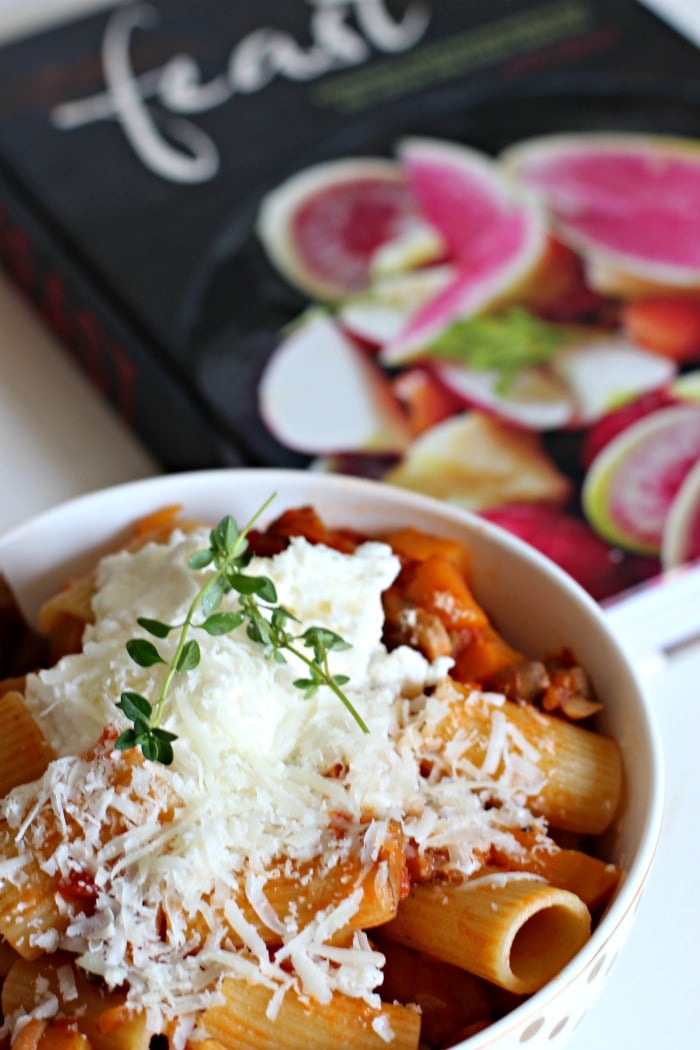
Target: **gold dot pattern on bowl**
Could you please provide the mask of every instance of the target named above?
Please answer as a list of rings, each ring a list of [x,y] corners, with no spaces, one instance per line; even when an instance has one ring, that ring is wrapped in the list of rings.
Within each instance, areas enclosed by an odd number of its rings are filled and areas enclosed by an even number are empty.
[[[552,1040],[556,1038],[561,1032],[565,1028],[569,1021],[569,1017],[567,1015],[557,1023],[551,1031],[549,1035],[549,1039]]]
[[[573,1026],[574,1030],[579,1027],[587,1015],[588,1010],[584,1010],[584,1011],[579,1017]]]
[[[587,976],[588,983],[591,983],[598,975],[604,966],[605,965],[606,957],[605,953],[602,953],[597,959],[591,968]]]
[[[520,1043],[525,1043],[535,1037],[544,1025],[545,1021],[545,1017],[539,1017],[528,1025],[523,1031],[520,1037]]]

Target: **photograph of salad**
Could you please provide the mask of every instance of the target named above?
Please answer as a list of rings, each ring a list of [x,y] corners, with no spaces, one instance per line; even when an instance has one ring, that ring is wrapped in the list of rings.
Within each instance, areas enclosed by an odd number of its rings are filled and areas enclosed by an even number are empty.
[[[399,140],[392,157],[349,157],[323,162],[294,174],[262,199],[256,231],[270,262],[288,283],[308,297],[308,308],[283,331],[263,373],[258,390],[260,416],[281,445],[311,457],[313,469],[368,476],[446,500],[483,515],[517,534],[557,562],[599,600],[700,556],[700,143],[687,139],[628,132],[551,134],[514,144],[496,158],[455,141],[417,137]]]

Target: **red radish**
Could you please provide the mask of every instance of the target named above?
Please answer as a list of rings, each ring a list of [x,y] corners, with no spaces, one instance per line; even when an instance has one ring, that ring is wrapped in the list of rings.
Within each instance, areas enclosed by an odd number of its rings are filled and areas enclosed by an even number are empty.
[[[683,404],[660,409],[630,425],[607,444],[595,459],[587,472],[582,490],[583,507],[589,522],[605,539],[626,549],[643,553],[656,554],[660,551],[665,520],[672,504],[686,477],[700,460],[700,405]]]
[[[492,160],[485,155],[458,144],[414,137],[399,144],[399,155],[412,191],[424,217],[444,238],[458,272],[448,286],[416,311],[399,337],[390,343],[383,353],[384,363],[390,365],[402,363],[418,355],[454,320],[472,315],[512,293],[540,261],[547,243],[545,227],[539,210],[528,200],[521,198],[502,177]]]
[[[659,388],[644,393],[637,397],[608,412],[597,420],[584,437],[581,447],[581,462],[584,469],[588,468],[598,454],[609,442],[633,423],[659,409],[678,403],[678,399],[666,388]]]
[[[557,235],[589,260],[588,279],[603,281],[599,287],[624,289],[626,278],[630,289],[659,287],[700,290],[700,146],[692,140],[642,134],[614,132],[548,135],[515,145],[503,154],[503,165],[540,199],[555,221]]]
[[[575,422],[579,425],[588,425],[603,416],[621,398],[664,387],[674,378],[676,367],[673,362],[631,345],[624,339],[613,334],[606,336],[594,331],[589,337],[559,351],[551,360],[551,369],[570,390],[575,402]]]
[[[406,313],[400,309],[367,299],[350,300],[338,310],[337,318],[339,325],[349,336],[371,349],[378,350],[400,332],[406,323]]]
[[[544,504],[525,503],[498,507],[482,512],[482,516],[508,530],[547,556],[567,572],[595,598],[601,600],[613,595],[657,573],[660,566],[655,559],[632,558],[610,546],[597,536],[585,522],[558,509]]]
[[[314,297],[334,300],[363,291],[369,284],[372,259],[380,246],[395,239],[410,226],[421,221],[416,204],[400,168],[393,161],[371,158],[354,158],[330,161],[304,170],[284,182],[263,199],[258,219],[257,232],[271,260],[290,283]]]

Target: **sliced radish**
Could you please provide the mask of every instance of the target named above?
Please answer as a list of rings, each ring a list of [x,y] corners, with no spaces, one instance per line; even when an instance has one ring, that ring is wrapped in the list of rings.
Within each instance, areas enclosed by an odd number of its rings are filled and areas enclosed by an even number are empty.
[[[378,349],[394,338],[406,323],[406,312],[399,309],[368,299],[362,300],[350,300],[342,306],[338,313],[337,318],[340,325],[349,335],[370,347]]]
[[[479,370],[460,365],[440,362],[433,366],[436,375],[452,394],[460,398],[465,405],[493,413],[509,423],[528,429],[543,431],[565,426],[571,421],[574,415],[574,405],[572,396],[563,382],[543,369],[529,368],[521,371],[510,380],[505,390],[501,390],[501,376],[497,371]]]
[[[408,221],[395,238],[381,244],[373,254],[370,261],[370,270],[373,281],[385,277],[404,274],[417,268],[436,263],[444,258],[446,253],[445,241],[436,228],[422,219]]]
[[[634,423],[607,444],[594,460],[587,473],[582,490],[583,507],[590,523],[603,537],[625,549],[645,553],[656,554],[660,552],[665,521],[671,506],[686,477],[700,459],[700,405],[677,405],[658,410]]]
[[[663,569],[669,569],[700,558],[700,460],[688,473],[671,504],[663,531],[662,538],[661,557]]]
[[[503,156],[504,165],[529,189],[536,193],[556,222],[558,235],[590,261],[589,275],[597,287],[623,294],[649,294],[655,289],[700,288],[700,146],[694,141],[648,134],[614,132],[551,135],[533,139],[510,148]]]
[[[370,289],[371,298],[376,301],[405,311],[407,315],[413,312],[445,289],[456,277],[457,271],[453,265],[445,263],[433,266],[428,266],[406,273],[382,276],[374,280]]]
[[[365,297],[347,300],[339,310],[338,317],[342,326],[348,333],[375,348],[383,347],[394,340],[404,328],[415,310],[444,288],[454,278],[455,268],[444,263],[438,266],[427,267],[410,272],[386,276],[374,281]]]
[[[374,158],[351,158],[325,162],[302,171],[288,179],[264,198],[258,216],[257,233],[272,262],[290,283],[312,296],[325,300],[336,300],[362,291],[368,286],[371,262],[380,245],[394,240],[421,219],[402,170],[393,161]]]
[[[407,424],[386,377],[338,328],[326,314],[316,310],[303,319],[273,353],[264,372],[259,387],[260,413],[270,431],[281,443],[294,450],[314,455],[351,451],[401,452],[410,440]]]
[[[454,280],[415,313],[400,336],[384,352],[384,364],[395,365],[416,357],[454,320],[475,314],[512,292],[538,264],[546,248],[547,239],[544,221],[539,211],[530,200],[517,195],[488,156],[458,144],[412,137],[399,146],[399,155],[413,193],[425,217],[444,237],[458,271]]]
[[[482,516],[516,535],[548,557],[571,575],[597,600],[602,600],[638,583],[652,572],[658,570],[658,564],[647,564],[647,559],[640,559],[634,556],[621,556],[620,550],[614,550],[593,531],[587,523],[558,508],[547,504],[517,503],[495,508],[482,512]]]
[[[640,395],[622,404],[601,416],[588,430],[581,443],[581,465],[586,471],[597,456],[607,444],[635,422],[663,408],[678,404],[681,399],[676,397],[666,388],[659,388]]]
[[[517,501],[563,502],[570,494],[570,483],[558,470],[543,449],[538,435],[506,426],[497,420],[476,412],[466,412],[448,419],[432,427],[413,442],[400,463],[385,474],[384,481],[445,500],[470,510],[477,510]]]
[[[612,335],[606,339],[593,338],[592,342],[562,349],[553,357],[550,366],[554,372],[566,385],[574,396],[576,407],[576,423],[584,425],[592,423],[608,412],[621,400],[663,387],[671,381],[677,370],[673,362],[668,359],[637,348],[623,339]]]

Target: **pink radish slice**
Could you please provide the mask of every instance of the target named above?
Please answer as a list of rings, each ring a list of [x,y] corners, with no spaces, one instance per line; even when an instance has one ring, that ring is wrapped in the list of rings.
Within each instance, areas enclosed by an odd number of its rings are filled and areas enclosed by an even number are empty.
[[[669,569],[690,561],[700,558],[700,461],[686,476],[672,503],[663,530],[661,557],[663,568]]]
[[[281,443],[294,450],[314,455],[356,451],[401,452],[408,444],[410,437],[404,415],[393,394],[388,380],[374,363],[346,337],[326,314],[316,311],[303,318],[271,356],[259,385],[259,404],[261,416],[271,432]]]
[[[425,217],[443,236],[451,252],[458,273],[448,286],[416,311],[401,334],[386,349],[382,359],[387,365],[397,364],[414,357],[423,350],[454,320],[471,315],[490,305],[510,291],[532,270],[541,257],[546,241],[544,224],[538,210],[530,203],[517,197],[489,158],[464,146],[427,139],[408,139],[401,144],[399,154],[412,191]]]
[[[482,409],[497,416],[506,422],[528,429],[544,431],[566,426],[574,417],[574,406],[572,398],[566,387],[560,380],[541,369],[527,369],[520,372],[511,382],[505,391],[499,391],[500,376],[496,372],[472,369],[465,366],[442,363],[433,366],[434,373],[441,383],[453,394],[460,398],[466,406]]]
[[[700,285],[700,148],[691,141],[657,136],[614,133],[547,136],[522,143],[505,152],[504,162],[527,188],[536,193],[556,221],[559,235],[573,247],[626,273],[670,286],[693,287]]]
[[[380,246],[399,237],[403,230],[419,220],[416,203],[399,167],[392,161],[370,158],[353,158],[327,162],[302,171],[276,188],[263,201],[258,218],[257,232],[271,260],[290,282],[309,294],[324,299],[337,299],[362,291],[368,286],[371,262]]]
[[[588,431],[583,439],[581,447],[581,464],[586,471],[595,458],[609,442],[638,420],[647,416],[661,408],[668,407],[679,403],[680,398],[675,397],[667,388],[658,388],[642,394],[630,401],[625,403],[601,416]]]
[[[425,219],[440,232],[455,262],[470,261],[476,245],[480,245],[504,219],[518,212],[513,194],[490,157],[458,143],[422,138],[407,138],[400,143],[397,152],[411,189]]]
[[[582,491],[583,507],[591,525],[608,540],[626,549],[655,554],[660,552],[665,521],[671,506],[686,477],[700,459],[700,405],[679,405],[660,409],[631,425],[606,445],[593,462],[586,476]]]

